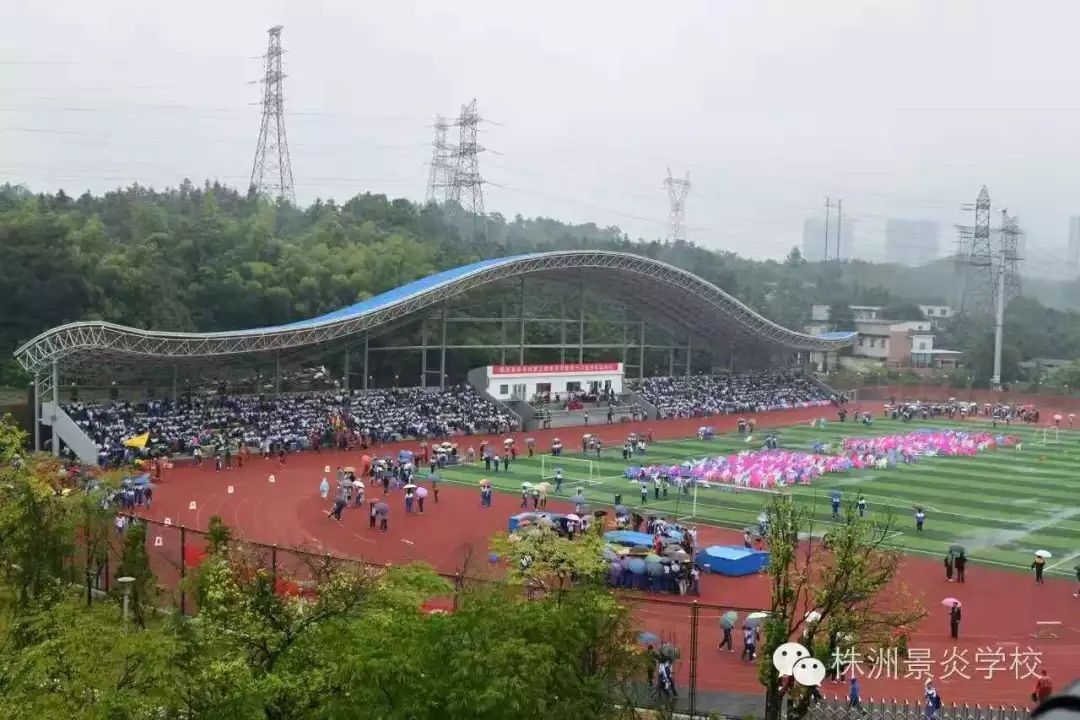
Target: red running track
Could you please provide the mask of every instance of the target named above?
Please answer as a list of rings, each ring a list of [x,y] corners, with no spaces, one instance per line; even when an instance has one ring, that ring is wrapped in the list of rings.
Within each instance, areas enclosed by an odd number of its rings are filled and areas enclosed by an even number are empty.
[[[340,524],[326,517],[329,503],[320,498],[318,488],[325,466],[359,464],[359,453],[328,452],[291,455],[282,469],[276,460],[251,459],[245,467],[216,473],[211,465],[168,470],[146,517],[204,530],[210,517],[217,514],[244,539],[383,563],[426,562],[445,574],[461,570],[467,553],[474,555],[469,574],[484,573],[489,537],[506,529],[507,518],[518,511],[518,496],[496,492],[492,508],[481,509],[477,490],[444,483],[437,506],[429,496],[425,514],[406,515],[400,494],[392,497],[388,532],[369,530],[367,511],[348,508]],[[1025,666],[1015,670],[1013,663],[1047,668],[1060,687],[1080,673],[1080,600],[1071,596],[1075,588],[1067,581],[1051,580],[1039,587],[1026,575],[970,564],[967,584],[946,583],[938,561],[909,557],[903,567],[902,580],[931,611],[910,642],[910,648],[929,652],[935,683],[946,702],[1026,704],[1034,682]],[[704,576],[700,601],[698,686],[702,689],[760,693],[755,665],[739,661],[740,640],[735,653],[716,651],[720,638],[719,617],[727,607],[766,608],[770,602],[767,577],[730,578]],[[685,599],[666,595],[645,597],[634,593],[633,604],[641,629],[651,631],[689,651],[692,609]],[[590,426],[607,444],[620,443],[628,432],[652,431],[655,439],[691,437],[702,424],[712,424],[720,432],[735,430],[736,416]],[[911,668],[899,667],[899,677],[863,678],[863,697],[921,699],[922,678],[902,676]],[[833,414],[830,407],[757,414],[759,427],[779,427]],[[948,595],[962,601],[964,614],[959,641],[949,639],[947,611],[938,603]],[[581,428],[562,428],[528,433],[542,450],[557,435],[572,448],[580,438]],[[739,533],[699,525],[701,544],[741,544]],[[163,536],[154,556],[179,559],[178,533],[150,530]],[[1031,637],[1038,620],[1061,620],[1058,640],[1036,640]],[[415,441],[377,447],[379,454],[418,447]],[[678,663],[677,682],[686,687],[689,662]],[[943,659],[955,648],[955,656],[969,661],[966,670],[958,659],[946,666]],[[843,686],[826,684],[825,692],[843,693]],[[988,668],[999,658],[1002,665],[987,679]],[[456,441],[473,445],[483,438],[473,437]],[[568,509],[568,505],[552,500],[552,509]],[[288,563],[288,555],[279,552],[279,564]],[[1027,655],[1028,648],[1042,656]]]

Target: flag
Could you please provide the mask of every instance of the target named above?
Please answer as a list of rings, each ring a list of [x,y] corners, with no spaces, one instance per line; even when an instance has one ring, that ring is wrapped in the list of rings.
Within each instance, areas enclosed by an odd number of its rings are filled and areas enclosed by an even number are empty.
[[[143,434],[126,439],[123,441],[123,445],[127,447],[140,449],[145,448],[148,443],[150,436],[148,432]]]

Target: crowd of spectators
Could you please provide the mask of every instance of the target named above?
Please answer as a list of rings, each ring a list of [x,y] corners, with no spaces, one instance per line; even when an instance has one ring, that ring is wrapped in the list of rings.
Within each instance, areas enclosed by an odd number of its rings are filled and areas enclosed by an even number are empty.
[[[271,446],[294,450],[418,438],[444,437],[453,434],[504,432],[516,429],[517,419],[485,399],[469,386],[455,386],[442,389],[402,388],[361,391],[335,391],[263,396],[196,395],[179,399],[176,403],[166,400],[91,402],[72,402],[63,408],[105,454],[121,448],[124,440],[149,432],[151,445],[175,453],[190,453],[195,448],[223,443],[267,452]]]
[[[678,418],[725,414],[759,412],[791,408],[830,405],[833,401],[831,395],[805,376],[795,373],[747,373],[724,375],[696,375],[681,377],[657,377],[631,382],[630,386],[646,401],[655,407],[659,418]]]

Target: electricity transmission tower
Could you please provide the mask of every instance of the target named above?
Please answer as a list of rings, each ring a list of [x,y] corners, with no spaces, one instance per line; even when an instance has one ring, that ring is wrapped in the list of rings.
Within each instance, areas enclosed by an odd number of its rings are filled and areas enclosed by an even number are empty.
[[[478,127],[481,121],[477,107],[477,100],[473,99],[469,104],[462,106],[459,117],[456,123],[460,132],[458,145],[453,155],[455,161],[447,195],[447,200],[456,202],[479,218],[484,216],[483,186],[484,182],[479,170],[479,154],[485,150],[478,142]]]
[[[685,230],[685,211],[686,199],[691,187],[688,171],[683,179],[674,179],[669,168],[663,185],[667,188],[669,201],[668,242],[677,243],[686,241]]]
[[[454,150],[447,141],[449,123],[441,116],[437,115],[434,123],[435,135],[433,143],[433,152],[430,167],[426,198],[427,203],[438,203],[445,200],[450,187],[454,170],[451,164]]]
[[[1008,216],[1007,211],[1002,209],[1001,248],[1001,259],[1004,276],[1004,287],[1006,304],[1021,295],[1021,284],[1019,246],[1019,241],[1023,233],[1019,226],[1018,218]]]
[[[249,187],[256,192],[295,203],[293,177],[284,121],[283,100],[283,79],[287,76],[283,73],[282,58],[284,51],[281,44],[282,26],[278,25],[268,29],[269,38],[268,49],[264,56],[265,70],[263,79],[264,91],[262,102],[262,118]]]
[[[958,227],[960,236],[957,264],[964,269],[963,294],[959,313],[966,318],[989,318],[995,307],[997,279],[995,269],[994,254],[991,245],[990,218],[991,203],[987,188],[983,186],[973,205],[964,205],[963,210],[974,212],[974,225]]]

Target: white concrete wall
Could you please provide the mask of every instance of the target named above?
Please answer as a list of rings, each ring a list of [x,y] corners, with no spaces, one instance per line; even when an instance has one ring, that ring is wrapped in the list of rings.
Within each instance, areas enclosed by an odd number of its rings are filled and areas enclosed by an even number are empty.
[[[500,400],[513,400],[514,385],[525,385],[525,390],[523,399],[528,402],[538,391],[538,385],[545,383],[549,384],[552,395],[558,394],[562,398],[566,396],[569,384],[578,383],[582,392],[588,392],[593,382],[597,382],[602,390],[608,381],[615,394],[621,394],[623,390],[623,375],[624,369],[622,363],[584,363],[563,365],[555,364],[540,364],[513,367],[514,372],[497,372],[507,366],[486,366],[485,371],[488,393]],[[617,369],[589,370],[590,366],[611,365]],[[581,368],[567,370],[561,368]]]

